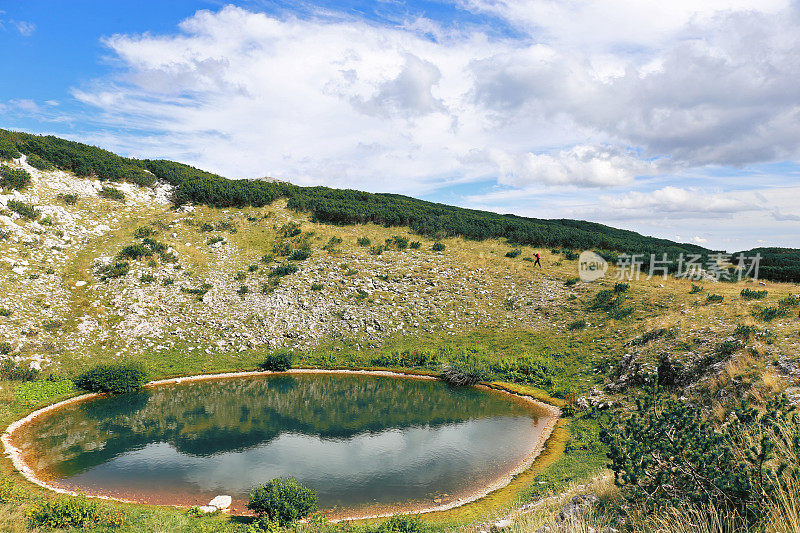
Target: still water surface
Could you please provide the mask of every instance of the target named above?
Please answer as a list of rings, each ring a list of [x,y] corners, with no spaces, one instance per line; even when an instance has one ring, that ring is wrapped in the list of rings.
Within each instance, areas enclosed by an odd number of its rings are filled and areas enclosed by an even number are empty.
[[[154,387],[137,393],[93,400],[64,407],[36,419],[14,438],[29,466],[43,479],[64,488],[159,504],[203,505],[218,493],[232,495],[236,510],[243,510],[251,487],[277,476],[291,475],[318,491],[320,506],[332,515],[412,509],[445,504],[483,489],[521,463],[535,447],[545,419],[530,403],[503,393],[476,388],[452,388],[439,381],[370,375],[321,373],[317,374],[285,374],[200,381]]]

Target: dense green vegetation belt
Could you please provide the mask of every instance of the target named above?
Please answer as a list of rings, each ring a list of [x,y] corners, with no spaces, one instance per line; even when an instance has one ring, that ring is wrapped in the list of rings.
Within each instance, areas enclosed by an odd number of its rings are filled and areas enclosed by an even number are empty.
[[[176,187],[174,201],[179,204],[190,202],[221,208],[232,207],[264,206],[280,198],[287,198],[289,208],[311,213],[317,221],[338,224],[373,223],[389,226],[407,226],[420,234],[433,238],[460,236],[470,239],[506,238],[512,244],[579,249],[593,249],[609,260],[615,260],[617,251],[632,254],[666,254],[673,261],[680,254],[696,254],[705,259],[712,251],[700,246],[651,237],[591,222],[565,219],[538,219],[467,209],[429,202],[395,194],[379,194],[324,187],[302,187],[283,182],[269,182],[261,180],[231,180],[184,164],[163,160],[140,160],[121,157],[102,149],[50,136],[40,136],[0,129],[0,159],[14,157],[18,152],[38,156],[59,168],[83,176],[95,176],[101,180],[126,181],[146,186],[162,180]],[[758,248],[744,253],[749,256],[761,253],[760,277],[777,281],[800,281],[800,250],[780,248]]]

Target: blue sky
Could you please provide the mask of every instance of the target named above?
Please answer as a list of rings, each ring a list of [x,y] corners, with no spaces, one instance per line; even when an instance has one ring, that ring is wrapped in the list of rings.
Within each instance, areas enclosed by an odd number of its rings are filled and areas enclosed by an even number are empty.
[[[800,184],[800,94],[795,87],[800,75],[800,10],[795,2],[780,0],[707,0],[698,7],[696,2],[515,0],[278,2],[146,1],[36,1],[0,3],[0,47],[5,50],[0,88],[0,127],[55,134],[101,146],[126,155],[177,159],[234,178],[276,176],[297,183],[393,192],[465,206],[539,217],[588,219],[649,234],[732,251],[760,245],[800,246]]]

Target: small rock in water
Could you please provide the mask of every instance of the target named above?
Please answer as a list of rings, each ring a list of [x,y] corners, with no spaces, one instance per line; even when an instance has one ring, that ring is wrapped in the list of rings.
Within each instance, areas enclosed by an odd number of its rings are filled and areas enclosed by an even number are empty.
[[[224,510],[229,508],[232,503],[232,497],[227,495],[218,495],[209,502],[208,506],[213,507],[220,510]]]

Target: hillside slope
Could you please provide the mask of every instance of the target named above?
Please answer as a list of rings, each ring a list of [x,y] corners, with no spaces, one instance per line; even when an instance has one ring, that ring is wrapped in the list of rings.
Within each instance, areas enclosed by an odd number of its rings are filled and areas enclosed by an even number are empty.
[[[17,144],[5,148],[5,168],[31,176],[7,181],[0,195],[0,422],[5,425],[41,405],[75,392],[69,379],[96,362],[141,360],[153,378],[253,368],[275,350],[293,350],[296,364],[327,368],[374,367],[437,372],[447,363],[470,360],[483,366],[487,378],[530,394],[551,395],[575,410],[590,406],[624,405],[668,367],[675,392],[715,411],[741,398],[786,390],[794,402],[800,401],[800,316],[800,291],[796,283],[693,281],[671,277],[622,281],[614,266],[603,279],[590,283],[579,282],[573,249],[525,245],[505,239],[421,234],[407,226],[376,224],[332,224],[312,208],[291,207],[303,195],[323,199],[328,192],[300,188],[259,205],[215,207],[201,202],[173,203],[182,186],[158,179],[142,166],[139,182],[111,181],[50,167],[40,155],[17,153]],[[515,490],[481,502],[471,510],[435,518],[441,524],[482,530],[485,517],[508,511],[521,498],[530,500],[596,474],[606,462],[597,422],[588,410],[565,421],[548,467],[520,479]],[[179,510],[133,509],[137,521],[121,531],[197,531],[197,524]],[[51,496],[16,477],[22,496],[0,506],[0,530],[24,531],[23,509],[33,501]],[[618,230],[576,221],[556,221],[614,235]],[[763,250],[784,258],[791,269],[796,255],[782,250]],[[243,530],[219,518],[215,531]],[[532,266],[534,252],[542,255],[543,268]],[[9,477],[14,470],[4,460],[1,471]]]

